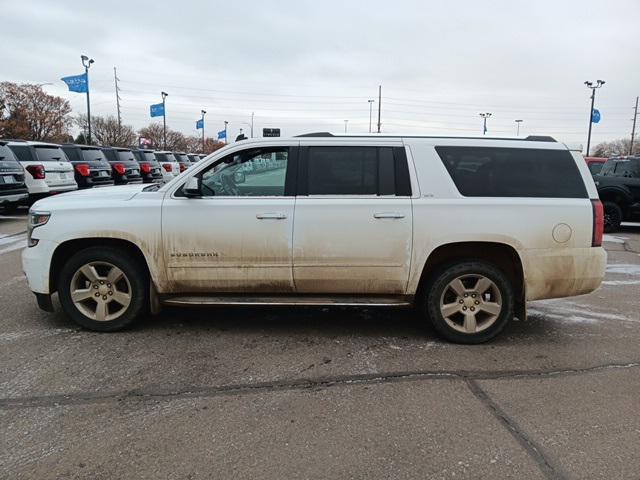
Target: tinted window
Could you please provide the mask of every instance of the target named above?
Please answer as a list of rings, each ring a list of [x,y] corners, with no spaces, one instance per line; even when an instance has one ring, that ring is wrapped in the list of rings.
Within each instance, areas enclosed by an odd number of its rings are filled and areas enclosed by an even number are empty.
[[[18,161],[17,160],[13,152],[8,146],[4,145],[0,145],[0,162],[8,162],[15,163]]]
[[[155,162],[156,161],[156,157],[153,152],[143,152],[144,158],[144,160],[151,162]]]
[[[614,176],[631,177],[635,177],[640,176],[639,165],[640,167],[640,160],[624,160],[616,162],[616,163]]]
[[[20,161],[27,162],[32,161],[31,153],[28,146],[18,145],[20,146],[12,145],[10,148],[18,159]]]
[[[157,159],[161,162],[175,162],[177,161],[172,153],[155,153]]]
[[[61,148],[57,147],[50,147],[36,146],[35,149],[37,157],[39,161],[69,161]]]
[[[62,149],[70,161],[80,161],[81,159],[79,155],[79,150],[75,147],[69,147],[61,146]]]
[[[177,161],[180,162],[189,162],[189,160],[186,154],[182,154],[174,153],[174,155]]]
[[[436,147],[437,152],[461,194],[465,196],[478,197],[529,197],[552,198],[587,198],[587,192],[578,169],[570,152],[558,150],[502,148],[484,147]]]
[[[602,163],[592,163],[588,165],[588,167],[592,175],[598,175],[602,170],[604,164]]]
[[[128,150],[118,150],[117,153],[118,160],[123,162],[128,161],[135,161],[135,159],[132,152]]]
[[[105,155],[101,150],[97,149],[81,149],[83,160],[88,162],[91,161],[98,161],[107,162],[107,159]]]
[[[603,165],[603,166],[600,172],[600,175],[605,176],[613,175],[613,172],[615,168],[615,161],[609,160]]]
[[[202,174],[202,190],[204,196],[284,196],[288,158],[288,148],[262,148],[242,151],[228,156],[216,163]]]
[[[308,195],[376,195],[378,191],[378,170],[377,147],[309,147],[307,159],[308,179]]]

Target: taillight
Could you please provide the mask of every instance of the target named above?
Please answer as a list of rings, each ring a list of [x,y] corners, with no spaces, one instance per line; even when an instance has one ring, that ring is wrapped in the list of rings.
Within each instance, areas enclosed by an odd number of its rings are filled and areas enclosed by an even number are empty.
[[[115,164],[113,164],[112,167],[119,175],[124,175],[126,171],[125,165],[117,163]]]
[[[151,165],[148,163],[142,163],[141,165],[140,163],[140,168],[143,173],[148,174],[151,172]]]
[[[91,172],[90,167],[88,164],[77,164],[79,165],[75,165],[75,169],[78,174],[83,177],[89,177]]]
[[[165,163],[161,165],[165,170],[167,172],[171,173],[172,171],[172,165],[169,163]]]
[[[598,247],[602,246],[603,237],[604,231],[604,210],[602,202],[599,200],[591,200],[592,205],[593,219],[593,226],[592,247]]]
[[[45,178],[45,170],[43,165],[30,165],[25,167],[26,170],[32,175],[33,179],[40,180],[44,180]]]
[[[180,166],[180,173],[184,172],[188,167],[184,164],[181,163],[179,166]]]

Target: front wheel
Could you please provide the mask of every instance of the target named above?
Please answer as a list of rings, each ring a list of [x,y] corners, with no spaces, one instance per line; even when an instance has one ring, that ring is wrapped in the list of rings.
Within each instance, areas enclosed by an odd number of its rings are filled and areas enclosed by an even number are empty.
[[[147,302],[147,288],[146,271],[142,265],[125,252],[114,248],[90,247],[75,254],[66,262],[59,276],[58,287],[60,301],[64,311],[79,325],[94,331],[117,331],[129,325],[144,311]]]
[[[458,343],[475,344],[488,341],[500,333],[507,323],[514,315],[514,293],[511,283],[503,272],[490,264],[478,261],[469,261],[451,265],[437,273],[427,287],[424,307],[431,323],[438,333],[447,340]]]

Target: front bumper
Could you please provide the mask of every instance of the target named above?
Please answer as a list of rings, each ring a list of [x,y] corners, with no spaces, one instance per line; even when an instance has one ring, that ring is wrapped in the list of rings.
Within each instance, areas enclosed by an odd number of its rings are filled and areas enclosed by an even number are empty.
[[[526,301],[574,296],[590,293],[598,288],[605,276],[607,257],[606,251],[601,247],[590,247],[586,248],[534,249],[521,251],[525,281]]]
[[[50,270],[53,254],[58,245],[56,242],[45,240],[39,240],[38,244],[34,247],[26,248],[22,251],[22,267],[28,282],[30,290],[37,294],[52,294],[50,282]]]

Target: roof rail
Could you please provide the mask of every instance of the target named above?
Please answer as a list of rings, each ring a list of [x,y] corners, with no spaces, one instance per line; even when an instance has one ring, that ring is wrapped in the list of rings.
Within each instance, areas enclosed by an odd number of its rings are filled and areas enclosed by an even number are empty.
[[[463,137],[431,135],[405,135],[401,134],[395,135],[389,135],[383,134],[379,138],[392,137],[419,138],[440,138],[463,139],[486,140],[502,140],[509,141],[520,140],[542,142],[557,142],[552,136],[529,136],[523,139],[515,138],[478,137]],[[341,135],[337,136],[329,132],[313,132],[309,133],[297,135],[296,138],[306,137],[325,138],[329,137],[352,138],[377,138],[377,135]]]

